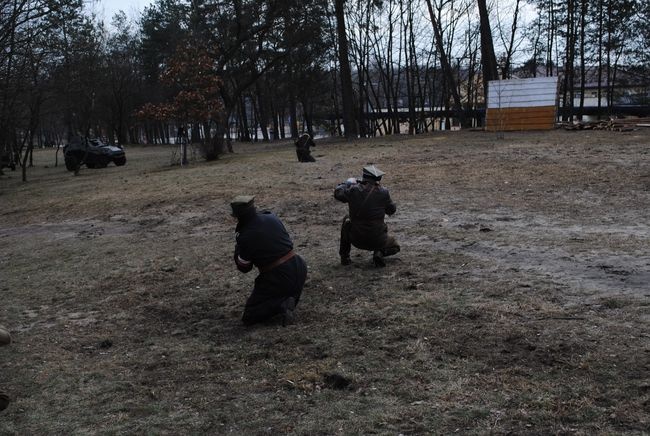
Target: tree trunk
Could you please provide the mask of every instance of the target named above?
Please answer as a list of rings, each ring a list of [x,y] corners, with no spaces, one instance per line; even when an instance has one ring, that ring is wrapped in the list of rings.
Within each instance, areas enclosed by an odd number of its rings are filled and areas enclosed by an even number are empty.
[[[352,78],[349,59],[349,51],[346,31],[344,5],[345,0],[334,0],[338,43],[338,52],[341,80],[341,89],[343,104],[343,121],[345,132],[345,138],[352,139],[357,137],[357,129],[353,109],[354,105],[353,100],[353,95]]]
[[[602,96],[602,85],[603,63],[603,33],[604,35],[603,26],[604,19],[603,14],[603,0],[598,1],[598,54],[598,58],[597,91],[597,95],[598,119],[601,120]]]
[[[289,97],[289,108],[290,126],[290,130],[291,138],[296,139],[298,138],[298,133],[297,110],[297,102],[295,94],[292,90]]]
[[[580,85],[579,120],[583,119],[585,92],[586,69],[585,58],[585,46],[586,24],[586,17],[588,10],[588,0],[581,0],[581,9],[580,32]]]
[[[571,85],[573,78],[573,53],[574,47],[572,35],[573,35],[573,4],[574,0],[567,0],[567,7],[566,29],[565,48],[565,56],[563,84],[563,105],[566,111],[567,115],[564,116],[564,121],[570,121],[572,117],[573,95],[571,95]]]
[[[415,134],[416,130],[415,107],[415,99],[412,72],[412,65],[415,61],[412,59],[410,49],[409,27],[412,23],[410,7],[406,12],[404,9],[403,1],[400,0],[400,15],[403,19],[401,24],[403,29],[403,40],[405,77],[407,94],[407,100],[409,117],[408,128],[408,134],[411,135]]]
[[[489,19],[489,15],[486,3],[486,0],[477,0],[480,17],[481,52],[483,70],[483,83],[485,99],[487,104],[488,91],[489,80],[496,80],[499,78],[498,74],[497,65]]]
[[[269,122],[269,115],[267,100],[261,81],[257,81],[255,86],[256,88],[257,99],[258,103],[257,107],[257,111],[259,123],[262,135],[264,141],[269,141],[269,136],[267,127]]]

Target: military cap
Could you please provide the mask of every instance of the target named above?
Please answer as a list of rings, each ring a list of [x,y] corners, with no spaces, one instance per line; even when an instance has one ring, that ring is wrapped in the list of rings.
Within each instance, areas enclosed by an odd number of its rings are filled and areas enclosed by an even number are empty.
[[[369,179],[379,181],[385,173],[377,168],[375,165],[371,165],[363,168],[363,174],[362,174],[364,179]]]
[[[246,210],[254,206],[254,200],[255,196],[249,195],[238,195],[232,200],[230,204],[232,209],[232,216],[236,217],[242,214]]]

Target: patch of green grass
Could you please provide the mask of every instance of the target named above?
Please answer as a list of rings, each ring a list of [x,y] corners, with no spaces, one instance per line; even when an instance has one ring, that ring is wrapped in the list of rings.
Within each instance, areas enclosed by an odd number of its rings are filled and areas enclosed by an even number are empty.
[[[625,307],[629,305],[630,303],[628,300],[620,298],[606,298],[601,300],[602,302],[601,304],[603,308],[608,309],[620,309]]]

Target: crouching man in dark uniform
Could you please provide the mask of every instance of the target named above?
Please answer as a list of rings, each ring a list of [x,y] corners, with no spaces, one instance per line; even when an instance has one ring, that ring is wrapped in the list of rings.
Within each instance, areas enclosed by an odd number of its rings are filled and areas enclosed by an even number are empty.
[[[360,249],[373,251],[373,261],[376,266],[385,267],[384,257],[396,254],[401,250],[394,237],[388,235],[388,230],[384,220],[386,214],[391,215],[396,212],[396,205],[391,199],[388,190],[380,185],[380,181],[384,173],[373,165],[363,168],[363,177],[361,183],[353,178],[337,186],[334,193],[334,197],[341,202],[348,203],[350,213],[344,219],[341,231],[340,249],[341,265],[347,265],[351,264],[350,254],[352,245]]]
[[[308,133],[303,133],[298,139],[295,143],[296,148],[296,152],[299,162],[315,162],[315,158],[310,154],[310,148],[316,145],[312,138]]]
[[[238,221],[236,228],[236,243],[234,257],[237,268],[244,273],[251,271],[254,266],[258,268],[260,274],[256,277],[254,288],[246,303],[242,320],[244,324],[249,325],[264,321],[276,316],[281,316],[283,326],[294,323],[294,310],[299,301],[307,275],[307,267],[305,261],[293,251],[293,244],[288,233],[279,218],[270,212],[257,212],[253,200],[254,196],[238,196],[231,202],[232,214]]]

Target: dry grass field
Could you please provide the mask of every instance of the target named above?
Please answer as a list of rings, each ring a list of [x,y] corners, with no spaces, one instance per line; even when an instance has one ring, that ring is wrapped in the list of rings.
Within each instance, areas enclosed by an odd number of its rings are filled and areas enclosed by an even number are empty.
[[[508,133],[502,139],[485,132],[443,132],[415,137],[389,137],[351,142],[318,140],[313,163],[298,163],[291,144],[235,144],[235,151],[212,163],[196,162],[184,167],[170,165],[173,152],[170,147],[127,147],[127,165],[70,173],[54,165],[53,150],[38,151],[26,184],[17,172],[0,175],[0,322],[11,330],[14,342],[0,351],[0,387],[14,400],[0,416],[0,435],[100,434],[379,435],[474,434],[649,434],[650,415],[650,129],[630,132],[566,132]],[[295,325],[284,328],[275,323],[246,328],[239,319],[256,273],[239,274],[232,261],[235,222],[229,215],[229,199],[241,193],[256,194],[256,204],[280,215],[310,269]],[[338,256],[339,225],[347,209],[332,196],[335,184],[356,175],[370,162],[387,172],[384,181],[399,209],[387,222],[403,249],[380,270],[372,266],[370,253],[353,249],[353,265],[341,267]]]

